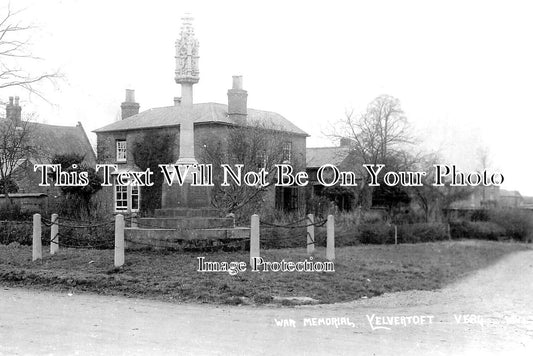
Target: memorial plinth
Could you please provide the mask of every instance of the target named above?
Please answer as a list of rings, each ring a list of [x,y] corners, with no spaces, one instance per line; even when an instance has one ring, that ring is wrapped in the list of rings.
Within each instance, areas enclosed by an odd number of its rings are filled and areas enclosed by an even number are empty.
[[[211,206],[211,188],[209,187],[194,186],[189,183],[184,183],[181,187],[176,183],[171,186],[163,182],[162,193],[162,209],[188,208],[190,209],[207,208]]]

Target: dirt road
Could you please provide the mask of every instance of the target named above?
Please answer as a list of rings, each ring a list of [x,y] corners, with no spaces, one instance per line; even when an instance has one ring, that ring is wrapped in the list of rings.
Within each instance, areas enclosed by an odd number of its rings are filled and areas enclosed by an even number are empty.
[[[421,355],[533,354],[533,251],[524,251],[509,256],[495,265],[444,289],[433,292],[402,292],[350,303],[292,308],[268,307],[239,307],[200,305],[177,305],[153,301],[101,296],[43,292],[0,287],[0,355],[83,355],[87,354],[124,355],[156,355],[221,354],[244,355],[279,354]]]

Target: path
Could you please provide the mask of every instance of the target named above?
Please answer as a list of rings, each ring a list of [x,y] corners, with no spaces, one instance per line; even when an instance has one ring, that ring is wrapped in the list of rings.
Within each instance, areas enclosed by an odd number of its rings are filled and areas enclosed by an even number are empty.
[[[0,288],[0,354],[4,355],[72,355],[76,354],[141,355],[229,354],[236,355],[287,354],[413,355],[424,354],[446,355],[453,354],[533,354],[533,251],[523,251],[508,256],[495,265],[444,289],[433,292],[416,291],[396,293],[350,303],[292,308],[268,307],[240,307],[201,305],[179,305],[153,301],[83,294],[56,293],[9,288]],[[317,325],[323,322],[333,322],[334,318],[347,318],[355,325]],[[275,320],[293,319],[296,327],[278,327]],[[400,325],[377,325],[380,320],[392,322]],[[423,315],[424,325],[413,325],[413,321],[419,321]],[[404,317],[415,317],[410,323]],[[465,319],[463,314],[474,315]],[[382,326],[390,329],[373,329]]]

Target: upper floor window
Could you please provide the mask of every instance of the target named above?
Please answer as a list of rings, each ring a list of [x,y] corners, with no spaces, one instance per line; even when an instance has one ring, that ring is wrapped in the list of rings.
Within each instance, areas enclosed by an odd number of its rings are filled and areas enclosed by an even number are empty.
[[[284,162],[286,161],[291,162],[292,147],[292,143],[290,142],[284,142],[282,148],[282,153],[283,157],[282,158]]]
[[[116,143],[116,158],[117,162],[126,162],[127,158],[127,149],[126,140],[117,140]]]

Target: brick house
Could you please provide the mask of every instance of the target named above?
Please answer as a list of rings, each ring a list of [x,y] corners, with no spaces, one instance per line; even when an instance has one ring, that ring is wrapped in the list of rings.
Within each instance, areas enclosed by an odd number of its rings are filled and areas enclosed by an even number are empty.
[[[139,171],[135,164],[131,148],[134,142],[147,131],[172,134],[177,138],[172,148],[175,157],[180,157],[180,146],[179,141],[181,125],[188,120],[193,121],[194,131],[194,151],[200,153],[206,144],[213,141],[214,137],[223,141],[228,138],[228,128],[248,125],[259,122],[266,123],[276,129],[265,130],[265,134],[283,137],[284,160],[292,163],[294,170],[304,170],[306,155],[306,133],[279,114],[273,112],[247,108],[246,103],[246,91],[242,90],[240,78],[236,77],[234,87],[228,91],[228,104],[212,103],[200,103],[187,107],[177,100],[173,106],[154,108],[139,113],[139,104],[135,102],[133,90],[126,90],[126,100],[121,106],[123,119],[94,131],[97,136],[97,163],[109,163],[118,165],[118,171]],[[142,192],[138,187],[122,187],[115,185],[111,187],[104,187],[101,195],[112,208],[113,212],[139,211]],[[265,200],[273,207],[288,210],[302,209],[305,201],[303,190],[295,187],[273,187],[266,192]],[[164,164],[173,162],[160,162]]]
[[[61,154],[77,154],[83,156],[83,164],[94,167],[96,160],[96,156],[84,129],[80,122],[73,126],[52,125],[34,122],[23,122],[21,117],[22,111],[18,97],[10,97],[6,107],[6,113],[5,118],[0,118],[0,124],[11,124],[22,130],[27,130],[28,136],[28,146],[32,147],[32,152],[29,156],[19,160],[16,164],[11,176],[18,188],[18,192],[9,195],[14,199],[20,199],[26,205],[32,205],[27,200],[33,197],[39,201],[38,206],[46,207],[53,203],[54,199],[61,195],[60,188],[52,186],[48,187],[40,186],[41,173],[34,171],[34,164],[46,164],[51,163],[54,156]]]

